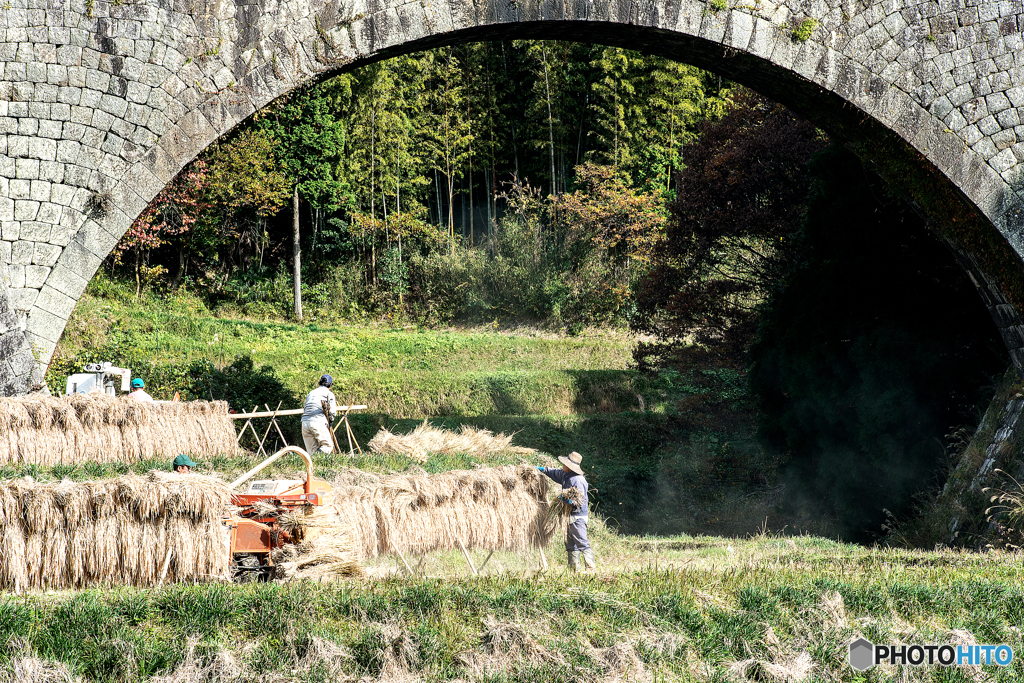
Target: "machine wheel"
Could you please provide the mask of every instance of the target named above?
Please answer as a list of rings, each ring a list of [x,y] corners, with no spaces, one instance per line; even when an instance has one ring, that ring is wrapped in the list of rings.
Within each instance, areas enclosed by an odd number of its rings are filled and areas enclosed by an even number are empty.
[[[271,568],[263,566],[259,555],[244,553],[238,553],[233,556],[232,567],[232,580],[237,583],[247,583],[259,581],[266,581],[269,577],[269,572]]]

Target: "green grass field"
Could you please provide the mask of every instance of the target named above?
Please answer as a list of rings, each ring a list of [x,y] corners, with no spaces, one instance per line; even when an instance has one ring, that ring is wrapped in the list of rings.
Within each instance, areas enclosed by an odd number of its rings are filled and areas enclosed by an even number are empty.
[[[367,404],[371,411],[407,418],[450,415],[527,414],[558,415],[639,409],[641,399],[647,408],[660,411],[672,410],[667,401],[678,397],[680,388],[647,380],[628,368],[633,340],[621,333],[603,332],[567,337],[526,330],[500,332],[493,329],[435,330],[410,326],[396,329],[369,325],[333,327],[219,318],[204,307],[200,299],[184,295],[164,299],[150,298],[137,303],[87,294],[79,302],[63,338],[57,360],[46,378],[54,392],[63,389],[67,373],[78,371],[83,363],[106,360],[124,363],[153,386],[156,398],[169,398],[175,390],[171,368],[183,368],[195,361],[211,361],[220,367],[240,356],[250,356],[255,364],[270,366],[297,400],[314,387],[321,373],[333,374],[338,397]]]
[[[535,557],[512,558],[480,578],[468,578],[456,558],[434,558],[424,578],[378,578],[367,582],[176,586],[152,590],[118,589],[0,598],[0,640],[9,643],[0,660],[10,670],[26,655],[61,664],[65,670],[95,681],[323,681],[346,680],[531,682],[536,681],[1017,681],[1024,673],[1019,658],[1010,668],[876,668],[861,675],[846,665],[847,643],[862,635],[877,643],[1008,643],[1020,652],[1024,601],[1020,558],[997,553],[919,552],[865,549],[811,537],[757,537],[746,540],[683,536],[654,538],[618,537],[602,531],[593,543],[601,569],[594,575],[566,575],[560,551],[550,549],[551,570],[539,573]]]

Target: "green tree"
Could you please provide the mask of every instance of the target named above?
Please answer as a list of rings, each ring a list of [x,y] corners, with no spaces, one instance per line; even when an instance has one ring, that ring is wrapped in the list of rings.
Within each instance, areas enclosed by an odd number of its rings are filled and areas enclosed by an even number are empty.
[[[351,79],[342,75],[317,85],[294,92],[262,118],[261,123],[278,140],[280,157],[291,181],[293,201],[293,229],[292,234],[294,315],[298,319],[302,318],[301,281],[300,199],[304,197],[310,205],[321,210],[338,207],[349,190],[340,172],[345,140],[345,124],[336,115],[336,102],[350,91]]]
[[[608,165],[626,170],[630,169],[634,161],[633,145],[637,119],[642,117],[643,104],[638,95],[633,71],[634,63],[642,58],[634,52],[620,48],[609,47],[604,49],[594,61],[594,65],[602,75],[591,85],[596,97],[593,106],[596,115],[595,136],[602,147],[594,155]]]
[[[164,272],[163,266],[149,266],[149,255],[152,250],[171,243],[173,239],[184,239],[193,232],[207,206],[204,197],[208,179],[207,164],[202,160],[197,160],[175,178],[153,201],[132,225],[115,247],[111,255],[115,265],[122,263],[126,253],[133,253],[133,271],[136,288],[136,298],[140,295],[144,285]],[[175,281],[175,288],[186,268],[185,250],[178,250],[182,256]]]
[[[266,228],[267,218],[277,214],[286,203],[291,193],[291,184],[275,152],[276,142],[265,130],[248,128],[227,142],[216,146],[209,155],[206,194],[210,203],[210,211],[216,213],[220,227],[219,244],[229,244],[239,259],[239,266],[244,268],[250,265],[254,256],[261,267],[269,239]]]
[[[452,51],[448,50],[435,58],[433,65],[430,107],[425,117],[425,143],[430,151],[432,168],[444,175],[447,185],[448,211],[448,226],[451,252],[454,253],[454,185],[455,175],[469,156],[469,146],[474,137],[465,110],[464,79],[460,63]]]

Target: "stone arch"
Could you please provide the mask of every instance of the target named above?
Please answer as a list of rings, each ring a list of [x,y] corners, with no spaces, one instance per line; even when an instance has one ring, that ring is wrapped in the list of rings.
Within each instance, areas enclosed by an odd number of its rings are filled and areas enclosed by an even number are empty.
[[[274,99],[328,74],[403,53],[464,41],[519,38],[563,39],[628,47],[694,64],[741,82],[798,111],[845,142],[918,204],[974,279],[1018,368],[1024,368],[1024,340],[1017,311],[1024,307],[1024,218],[1020,160],[1024,160],[1024,0],[991,0],[975,6],[953,8],[944,0],[779,0],[710,0],[446,0],[349,0],[13,0],[0,19],[0,265],[5,280],[0,305],[0,392],[19,393],[37,387],[74,305],[98,267],[149,201],[203,149]],[[795,34],[798,26],[811,33],[805,40]]]

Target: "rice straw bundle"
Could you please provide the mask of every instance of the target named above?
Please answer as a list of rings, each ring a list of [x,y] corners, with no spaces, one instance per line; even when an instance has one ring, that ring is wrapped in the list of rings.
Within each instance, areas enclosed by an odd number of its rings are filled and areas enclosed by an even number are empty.
[[[335,489],[335,505],[345,533],[351,536],[353,544],[363,559],[399,551],[417,554],[460,548],[515,551],[547,545],[554,530],[546,523],[548,506],[547,498],[548,480],[532,466],[507,466],[467,471],[453,471],[432,475],[399,475],[385,478],[376,486]]]
[[[277,578],[288,579],[313,579],[318,580],[341,577],[363,576],[365,571],[359,562],[350,537],[341,529],[331,534],[319,536],[296,545],[287,545],[273,553]]]
[[[562,489],[550,503],[547,516],[548,525],[560,525],[577,510],[582,506],[583,502],[582,493],[576,486],[566,489]]]
[[[323,504],[316,506],[306,506],[302,508],[277,514],[277,520],[281,528],[289,532],[296,544],[286,546],[273,552],[273,559],[277,567],[277,577],[287,579],[305,578],[318,580],[343,576],[360,576],[364,573],[351,529],[343,525],[333,504],[334,492],[325,494]]]
[[[55,397],[34,395],[25,397],[0,398],[0,464],[27,463],[49,466],[60,463],[97,462],[133,462],[144,459],[165,457],[170,458],[180,453],[199,455],[233,454],[238,450],[233,423],[228,414],[226,402],[143,403],[124,397],[118,398],[96,393]]]
[[[485,429],[478,429],[463,424],[457,432],[434,427],[425,421],[406,436],[394,433],[383,427],[368,444],[370,450],[376,453],[396,453],[405,455],[420,462],[425,461],[430,453],[448,454],[457,453],[466,453],[477,456],[486,456],[504,452],[527,454],[536,453],[535,449],[515,446],[511,445],[513,436],[500,433],[496,435]]]
[[[0,482],[0,589],[20,591],[28,589],[61,589],[122,584],[148,587],[162,582],[199,581],[227,578],[230,559],[229,536],[222,518],[231,498],[226,484],[216,478],[153,471],[146,477],[131,475],[100,482],[37,483],[28,478]]]

